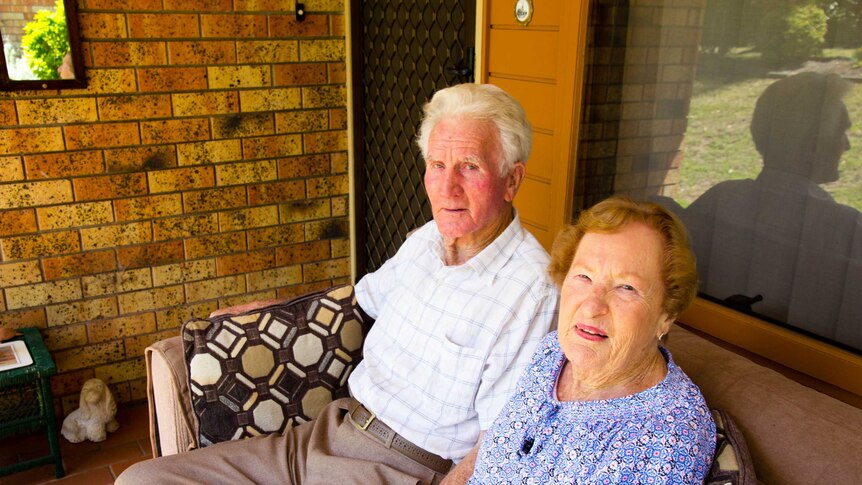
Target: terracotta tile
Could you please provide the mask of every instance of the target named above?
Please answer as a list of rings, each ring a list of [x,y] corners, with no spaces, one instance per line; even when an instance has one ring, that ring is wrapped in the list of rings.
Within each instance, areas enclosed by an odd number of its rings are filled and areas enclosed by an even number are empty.
[[[108,467],[102,467],[100,468],[94,469],[72,474],[51,483],[57,485],[90,485],[113,484],[114,478]],[[69,468],[67,465],[67,473],[69,473]]]
[[[14,474],[0,477],[0,484],[26,485],[43,483],[54,479],[54,465],[45,465],[34,468]]]
[[[112,473],[115,478],[119,476],[123,471],[132,465],[141,461],[151,458],[151,455],[147,454],[149,455],[144,455],[117,463],[113,464],[109,467]]]
[[[95,468],[101,466],[105,466],[115,463],[131,459],[144,457],[145,456],[136,442],[130,442],[114,446],[102,447],[91,453],[87,453],[69,456],[65,461],[67,468],[67,473],[72,474]]]

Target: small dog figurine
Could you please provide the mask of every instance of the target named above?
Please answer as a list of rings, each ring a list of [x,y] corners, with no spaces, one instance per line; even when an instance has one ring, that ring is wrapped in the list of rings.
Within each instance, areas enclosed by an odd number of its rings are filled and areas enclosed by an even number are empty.
[[[95,442],[103,441],[106,437],[106,432],[115,432],[120,426],[114,418],[116,413],[116,403],[107,385],[100,379],[94,378],[86,381],[81,391],[79,408],[70,413],[63,422],[61,433],[67,440],[73,443],[78,443],[86,439]]]

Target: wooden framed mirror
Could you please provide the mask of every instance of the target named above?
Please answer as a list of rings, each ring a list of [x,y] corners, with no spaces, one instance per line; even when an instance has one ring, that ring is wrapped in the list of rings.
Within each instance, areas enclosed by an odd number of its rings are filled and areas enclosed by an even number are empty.
[[[78,89],[86,87],[75,0],[0,0],[0,33],[3,48],[0,52],[0,90],[9,91],[17,90]]]

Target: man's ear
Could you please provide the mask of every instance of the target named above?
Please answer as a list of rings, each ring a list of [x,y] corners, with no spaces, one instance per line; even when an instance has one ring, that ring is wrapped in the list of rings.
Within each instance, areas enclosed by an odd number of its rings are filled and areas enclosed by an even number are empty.
[[[509,203],[513,201],[517,193],[525,174],[525,163],[518,161],[513,164],[513,167],[510,173],[507,177],[507,183],[505,200]]]

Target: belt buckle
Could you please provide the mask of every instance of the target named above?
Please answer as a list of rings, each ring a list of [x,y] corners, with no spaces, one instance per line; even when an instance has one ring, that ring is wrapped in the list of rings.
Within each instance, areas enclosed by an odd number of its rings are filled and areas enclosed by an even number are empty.
[[[353,413],[349,413],[348,415],[350,419],[354,426],[363,431],[367,430],[371,423],[377,418],[375,414],[363,406],[362,406],[370,415],[363,424],[358,423],[354,418]]]

